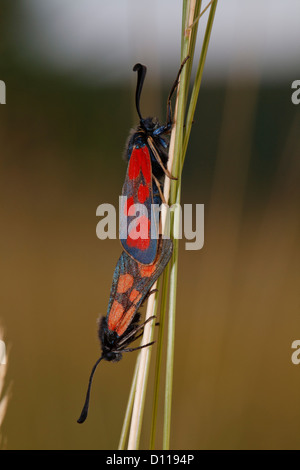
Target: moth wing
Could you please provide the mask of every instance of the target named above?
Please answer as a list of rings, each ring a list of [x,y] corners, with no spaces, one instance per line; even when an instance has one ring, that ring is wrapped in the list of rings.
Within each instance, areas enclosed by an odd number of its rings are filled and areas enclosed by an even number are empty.
[[[138,308],[144,300],[151,288],[155,282],[160,276],[166,267],[171,257],[173,249],[173,244],[171,239],[166,239],[160,238],[158,241],[158,250],[155,262],[151,265],[144,266],[142,265],[139,266],[139,272],[140,276],[137,285],[137,290],[144,293],[143,297],[138,305]]]
[[[126,252],[123,252],[117,264],[113,278],[107,317],[107,323],[109,331],[114,331],[120,336],[125,333],[154,283],[162,273],[170,259],[172,254],[173,245],[171,239],[164,239],[160,238],[158,252],[155,262],[151,265],[142,265],[129,256]]]
[[[156,207],[153,203],[152,168],[151,163],[151,159],[148,147],[146,145],[138,148],[134,146],[130,157],[125,180],[122,191],[122,195],[120,213],[120,238],[123,249],[133,258],[140,263],[147,265],[153,263],[156,257],[158,247],[159,229],[159,214]]]
[[[116,296],[120,275],[124,274],[126,270],[126,258],[125,260],[124,255],[123,252],[119,258],[114,271],[112,283],[109,300],[107,311],[108,315],[111,309],[112,305],[112,304]]]

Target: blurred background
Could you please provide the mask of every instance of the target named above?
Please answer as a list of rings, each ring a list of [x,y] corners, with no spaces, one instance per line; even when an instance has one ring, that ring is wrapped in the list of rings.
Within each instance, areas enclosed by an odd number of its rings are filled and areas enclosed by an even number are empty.
[[[6,83],[6,104],[0,106],[1,282],[0,320],[8,352],[7,388],[10,384],[10,398],[1,430],[5,449],[117,449],[136,356],[127,354],[119,364],[102,363],[94,379],[89,418],[83,426],[76,423],[83,404],[89,373],[100,352],[96,328],[97,317],[106,312],[113,271],[121,251],[119,240],[99,240],[96,236],[96,207],[102,203],[117,204],[127,166],[121,159],[130,127],[137,125],[134,97],[136,77],[131,68],[137,61],[149,66],[141,103],[142,113],[165,119],[167,95],[180,64],[181,0],[143,2],[135,0],[109,2],[57,0],[42,2],[37,0],[9,1],[2,1],[0,28],[0,79]],[[300,339],[300,250],[299,245],[300,215],[300,106],[293,105],[291,83],[299,78],[300,6],[298,0],[229,0],[218,3],[205,71],[183,174],[182,203],[205,204],[205,245],[201,251],[185,251],[183,239],[180,252],[171,448],[181,449],[299,449],[300,413],[299,403],[300,367],[291,362],[293,340]],[[148,448],[152,382],[150,378],[141,448]],[[205,27],[206,15],[200,20],[200,42]],[[163,403],[160,403],[159,430],[162,422]]]

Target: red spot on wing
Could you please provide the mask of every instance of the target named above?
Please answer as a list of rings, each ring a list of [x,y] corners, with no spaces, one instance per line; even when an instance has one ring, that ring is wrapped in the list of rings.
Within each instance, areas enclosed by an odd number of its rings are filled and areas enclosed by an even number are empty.
[[[138,189],[138,199],[141,204],[143,204],[149,196],[150,192],[149,191],[149,187],[141,184]]]
[[[116,333],[120,336],[126,331],[132,320],[132,318],[135,312],[135,306],[133,305],[134,306],[130,307],[122,319],[122,320],[116,329]]]
[[[135,247],[140,250],[144,251],[148,249],[150,244],[150,238],[146,239],[139,238],[135,239],[132,239],[129,234],[127,238],[127,243],[129,247]]]
[[[124,307],[116,300],[114,300],[110,311],[108,317],[108,326],[109,330],[114,331],[115,331],[121,319],[124,312]]]
[[[125,274],[121,274],[119,278],[117,288],[117,292],[121,294],[126,292],[132,287],[134,280],[133,276],[131,274],[127,273]]]
[[[139,269],[140,271],[140,275],[143,277],[150,277],[152,275],[156,268],[156,264],[153,264],[148,266],[144,265],[140,265]]]
[[[129,299],[132,303],[133,302],[135,301],[135,304],[140,299],[142,294],[140,292],[133,288],[130,294]]]
[[[141,250],[147,250],[150,244],[150,221],[146,216],[142,216],[137,219],[135,227],[129,232],[127,239],[127,243],[129,247],[135,247]]]
[[[141,172],[147,184],[151,182],[152,175],[150,155],[147,147],[145,145],[144,147],[138,148],[134,147],[130,157],[129,165],[128,170],[128,176],[130,180],[136,179]]]
[[[126,331],[131,322],[133,317],[136,312],[136,306],[143,294],[133,288],[128,299],[133,303],[125,312],[125,308],[115,299],[113,303],[110,311],[108,317],[108,327],[110,331],[114,331],[120,336]]]
[[[126,201],[124,207],[124,213],[127,217],[131,206],[134,205],[134,201],[133,197],[129,197]]]
[[[130,324],[132,320],[133,316],[136,312],[136,306],[142,296],[143,295],[134,289],[133,289],[130,295],[130,299],[133,303],[131,307],[128,309],[126,313],[123,317],[116,329],[117,334],[120,336],[126,331]]]

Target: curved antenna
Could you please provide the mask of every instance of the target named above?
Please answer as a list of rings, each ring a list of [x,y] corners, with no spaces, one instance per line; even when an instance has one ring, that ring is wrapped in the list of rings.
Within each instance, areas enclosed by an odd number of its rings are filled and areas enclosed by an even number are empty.
[[[78,420],[76,421],[81,424],[82,423],[86,420],[88,413],[89,404],[90,394],[91,387],[94,374],[97,367],[99,363],[103,358],[103,356],[101,356],[94,365],[90,375],[86,397],[84,405],[82,411]]]
[[[137,83],[135,99],[136,101],[136,109],[139,116],[140,120],[143,120],[140,110],[140,97],[143,85],[147,70],[146,66],[143,65],[139,63],[138,63],[133,67],[133,71],[137,71],[138,73]]]
[[[171,101],[173,95],[178,85],[179,81],[180,75],[185,64],[190,57],[191,56],[187,56],[182,62],[175,81],[172,87],[168,97],[167,104],[167,126],[170,126],[172,122],[172,118]]]

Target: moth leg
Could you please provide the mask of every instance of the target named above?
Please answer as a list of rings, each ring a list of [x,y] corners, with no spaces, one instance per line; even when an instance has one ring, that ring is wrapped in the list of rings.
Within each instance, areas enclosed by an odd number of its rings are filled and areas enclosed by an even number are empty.
[[[145,324],[149,322],[150,321],[155,318],[155,316],[151,316],[143,323],[132,330],[125,336],[122,339],[118,344],[121,345],[127,342],[127,340],[136,334],[136,332],[143,328],[144,328]]]
[[[149,291],[146,296],[144,300],[144,301],[148,299],[150,296],[151,295],[156,293],[157,291],[158,293],[158,289],[153,289]]]
[[[122,342],[122,344],[120,348],[117,349],[117,351],[124,351],[124,350],[122,347],[126,347],[128,343],[129,344],[135,341],[143,335],[143,330],[141,333],[136,336],[132,335],[134,336],[132,338],[128,338],[125,342]],[[136,331],[135,332],[136,334]]]
[[[139,346],[134,348],[126,348],[121,350],[121,352],[130,352],[138,350],[152,345],[156,342],[154,341],[151,342],[144,345]]]
[[[147,142],[157,161],[163,170],[166,175],[171,179],[173,180],[177,180],[179,178],[174,177],[169,171],[163,164],[158,152],[157,151],[153,142],[153,140],[151,136],[148,136],[147,141]]]
[[[166,201],[162,192],[160,183],[159,182],[156,177],[152,174],[152,177],[158,189],[160,197],[163,203],[166,204]]]

